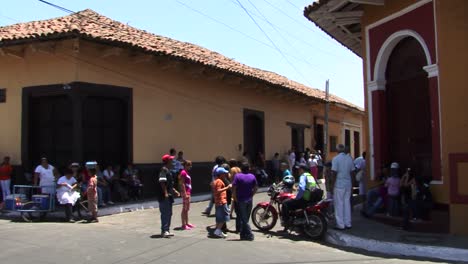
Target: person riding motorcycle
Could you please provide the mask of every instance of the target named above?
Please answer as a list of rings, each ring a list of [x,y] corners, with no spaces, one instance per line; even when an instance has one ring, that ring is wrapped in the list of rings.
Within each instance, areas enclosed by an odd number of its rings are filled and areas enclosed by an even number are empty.
[[[314,177],[309,172],[309,167],[305,164],[300,163],[296,168],[301,176],[300,176],[298,188],[298,192],[295,199],[291,199],[287,200],[283,203],[282,212],[282,225],[285,229],[283,230],[288,230],[289,217],[290,211],[298,209],[304,206],[308,203],[320,198],[312,196],[312,192],[318,187]]]

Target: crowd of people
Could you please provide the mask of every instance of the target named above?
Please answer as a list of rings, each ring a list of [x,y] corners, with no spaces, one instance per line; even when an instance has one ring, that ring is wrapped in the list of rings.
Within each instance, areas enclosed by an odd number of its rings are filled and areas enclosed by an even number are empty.
[[[427,179],[415,173],[408,167],[402,175],[400,166],[396,161],[387,166],[382,166],[378,185],[367,193],[365,206],[361,213],[365,217],[372,217],[377,213],[383,213],[390,217],[403,217],[402,226],[403,229],[408,229],[411,222],[418,222],[424,220],[429,220],[433,203],[432,194],[429,187],[430,179]]]
[[[214,237],[225,238],[227,229],[226,224],[232,218],[232,212],[236,213],[236,232],[240,234],[240,239],[253,241],[254,237],[249,224],[249,220],[253,205],[253,196],[257,190],[257,177],[251,173],[252,169],[248,161],[245,160],[237,161],[233,159],[227,162],[223,156],[218,156],[215,160],[215,165],[212,170],[212,180],[210,184],[212,191],[212,198],[204,214],[210,215],[212,208],[215,207],[215,223],[216,227],[213,233]],[[172,208],[175,197],[182,196],[181,230],[190,230],[196,227],[189,222],[189,213],[191,200],[192,182],[190,175],[190,170],[192,166],[192,162],[188,160],[179,160],[171,153],[162,156],[163,166],[159,172],[157,190],[161,222],[161,236],[167,238],[174,235],[171,231]]]
[[[301,206],[305,202],[310,201],[310,191],[319,187],[317,180],[323,178],[325,182],[326,197],[333,200],[336,229],[343,230],[352,228],[351,214],[353,186],[359,186],[359,194],[365,202],[361,213],[366,217],[371,217],[378,212],[385,212],[390,216],[404,216],[403,228],[407,228],[410,220],[415,221],[427,218],[432,204],[432,198],[427,182],[420,177],[415,177],[409,168],[401,176],[399,164],[394,162],[387,168],[382,168],[381,185],[366,192],[366,152],[354,160],[344,145],[337,145],[338,154],[329,162],[324,162],[320,151],[312,151],[308,149],[304,152],[298,152],[293,148],[281,159],[279,153],[274,154],[270,167],[271,177],[266,172],[266,163],[263,153],[258,153],[257,158],[252,161],[245,152],[241,160],[232,159],[228,161],[222,156],[216,157],[214,166],[211,171],[211,180],[212,198],[202,214],[209,215],[215,207],[216,225],[214,236],[225,238],[227,229],[225,224],[236,214],[235,232],[240,233],[241,240],[254,240],[249,223],[253,197],[260,185],[281,182],[284,192],[297,192],[296,199],[283,203],[282,223],[286,229],[288,211]],[[87,199],[91,222],[97,222],[97,208],[112,204],[116,201],[122,202],[141,199],[143,185],[138,170],[131,163],[122,171],[119,166],[107,165],[103,171],[97,162],[87,162],[86,164],[72,163],[64,170],[60,178],[57,169],[48,162],[47,158],[42,158],[40,164],[35,169],[31,184],[40,186],[43,194],[56,194],[58,203],[64,206],[66,221],[74,222],[73,210],[80,199]],[[159,202],[161,222],[161,236],[166,237],[174,236],[171,232],[172,207],[175,197],[182,197],[181,230],[190,230],[196,227],[189,220],[192,189],[192,179],[190,175],[192,161],[184,159],[183,151],[178,152],[174,149],[170,149],[169,154],[164,155],[161,160],[163,165],[158,174],[155,192]],[[4,202],[10,194],[12,168],[9,157],[5,157],[0,166],[0,184]]]

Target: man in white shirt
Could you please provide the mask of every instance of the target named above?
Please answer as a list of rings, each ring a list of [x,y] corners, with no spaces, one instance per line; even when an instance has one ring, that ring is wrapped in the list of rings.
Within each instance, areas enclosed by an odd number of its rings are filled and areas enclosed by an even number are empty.
[[[288,161],[289,162],[290,172],[292,172],[296,162],[296,158],[295,147],[292,147],[292,148],[289,154]]]
[[[356,175],[356,179],[359,183],[359,195],[364,198],[366,197],[365,183],[366,181],[366,152],[363,152],[362,155],[354,160],[354,164],[356,169],[357,174]],[[360,174],[359,179],[358,178],[358,174],[359,176]]]
[[[345,153],[345,146],[342,144],[340,144],[336,147],[339,153],[332,161],[332,178],[336,179],[335,184],[333,191],[336,225],[335,229],[342,230],[346,228],[349,229],[352,227],[351,220],[351,205],[350,201],[352,190],[352,173],[355,169],[353,161],[351,157]]]

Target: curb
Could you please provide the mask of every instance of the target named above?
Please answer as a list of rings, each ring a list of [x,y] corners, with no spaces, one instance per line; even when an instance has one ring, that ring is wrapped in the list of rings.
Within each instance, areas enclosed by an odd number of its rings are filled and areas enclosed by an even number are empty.
[[[418,245],[394,242],[389,242],[363,238],[333,230],[329,230],[325,238],[325,241],[336,246],[360,249],[368,251],[397,256],[416,257],[431,258],[449,261],[455,261],[466,262],[468,259],[468,249],[451,248],[447,247],[430,246]]]

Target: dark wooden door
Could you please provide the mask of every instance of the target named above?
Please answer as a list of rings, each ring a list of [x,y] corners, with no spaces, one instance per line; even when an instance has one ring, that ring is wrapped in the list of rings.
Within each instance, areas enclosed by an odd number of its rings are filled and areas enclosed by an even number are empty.
[[[347,129],[345,129],[345,144],[346,148],[350,151],[351,147],[351,131]]]
[[[304,150],[304,128],[300,127],[292,127],[291,129],[291,133],[292,147],[293,147],[299,152],[303,152]]]
[[[71,101],[69,97],[65,96],[50,96],[32,97],[30,103],[30,127],[31,133],[29,134],[30,138],[29,160],[34,164],[39,164],[41,157],[47,157],[54,166],[62,167],[67,165],[71,161],[73,153],[73,111]]]
[[[418,41],[413,38],[406,38],[399,43],[395,48],[390,57],[386,73],[387,81],[387,99],[389,147],[391,161],[399,162],[402,168],[410,167],[417,172],[420,176],[431,177],[432,140],[431,133],[431,114],[430,109],[429,86],[427,75],[423,68],[427,64],[424,52]]]
[[[324,149],[324,127],[322,124],[318,124],[316,125],[315,134],[315,142],[316,140],[315,150],[319,150],[323,151]]]
[[[244,110],[244,151],[247,152],[251,160],[255,161],[258,153],[260,152],[264,153],[264,125],[263,112],[254,111],[250,110]]]
[[[354,157],[356,158],[360,156],[361,155],[360,144],[360,132],[356,131],[354,131],[354,136],[353,134],[354,140]]]
[[[84,146],[83,148],[85,160],[95,160],[104,165],[113,164],[125,164],[127,155],[126,140],[126,129],[125,124],[127,124],[126,115],[126,105],[121,99],[101,97],[88,97],[84,100],[83,109],[83,140]]]

